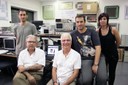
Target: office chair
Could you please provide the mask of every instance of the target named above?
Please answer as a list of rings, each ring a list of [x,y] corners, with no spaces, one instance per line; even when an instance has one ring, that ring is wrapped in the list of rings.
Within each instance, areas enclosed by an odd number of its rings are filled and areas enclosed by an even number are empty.
[[[0,70],[2,70],[7,69],[9,73],[11,70],[11,74],[14,75],[15,73],[13,70],[12,66],[16,65],[15,64],[14,62],[8,61],[0,61]]]

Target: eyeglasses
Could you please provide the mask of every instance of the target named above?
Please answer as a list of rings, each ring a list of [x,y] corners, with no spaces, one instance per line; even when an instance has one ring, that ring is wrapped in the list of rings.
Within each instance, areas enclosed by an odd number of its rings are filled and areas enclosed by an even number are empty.
[[[26,41],[29,43],[36,43],[36,41]]]
[[[68,39],[64,39],[66,40],[62,40],[62,42],[70,42],[72,40]]]

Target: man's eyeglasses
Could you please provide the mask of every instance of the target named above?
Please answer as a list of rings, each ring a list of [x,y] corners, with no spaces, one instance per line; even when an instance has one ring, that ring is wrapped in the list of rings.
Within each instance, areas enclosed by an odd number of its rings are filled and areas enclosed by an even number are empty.
[[[29,43],[36,43],[36,41],[26,41]]]
[[[70,42],[72,40],[68,39],[64,39],[66,40],[62,40],[62,42]]]

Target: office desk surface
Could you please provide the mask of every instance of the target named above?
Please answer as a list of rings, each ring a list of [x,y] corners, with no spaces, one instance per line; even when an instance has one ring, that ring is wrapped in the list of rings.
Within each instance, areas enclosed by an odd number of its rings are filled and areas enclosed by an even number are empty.
[[[10,57],[15,58],[16,58],[16,55],[14,54],[0,54],[0,56]]]

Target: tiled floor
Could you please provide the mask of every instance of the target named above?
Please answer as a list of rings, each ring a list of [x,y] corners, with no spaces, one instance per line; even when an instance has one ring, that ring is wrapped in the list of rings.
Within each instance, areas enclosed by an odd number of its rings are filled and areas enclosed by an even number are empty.
[[[114,85],[128,85],[128,63],[124,63],[120,62],[119,61],[117,69],[116,72],[117,70],[115,83]],[[2,72],[0,72],[0,85],[12,85],[12,78],[13,76],[9,74],[6,73],[6,74]]]

